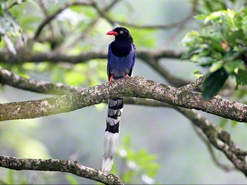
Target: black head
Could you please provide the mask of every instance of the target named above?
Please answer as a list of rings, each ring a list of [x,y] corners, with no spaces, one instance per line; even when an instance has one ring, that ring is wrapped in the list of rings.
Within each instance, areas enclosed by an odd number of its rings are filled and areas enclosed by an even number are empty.
[[[107,32],[107,35],[114,35],[117,40],[132,40],[132,38],[129,32],[126,28],[122,27],[118,27],[116,28],[111,31]]]

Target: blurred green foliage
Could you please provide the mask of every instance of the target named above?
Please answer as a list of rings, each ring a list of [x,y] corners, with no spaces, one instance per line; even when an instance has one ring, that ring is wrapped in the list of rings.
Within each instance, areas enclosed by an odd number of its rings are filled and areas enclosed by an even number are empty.
[[[16,51],[14,45],[10,39],[9,36],[13,37],[16,36],[21,36],[21,29],[17,21],[9,11],[5,10],[2,9],[2,6],[0,6],[0,41],[1,41],[3,37],[3,39],[5,42],[10,52],[11,52],[14,54],[16,54]]]
[[[131,137],[127,135],[123,138],[123,143],[119,145],[118,149],[116,153],[115,159],[113,159],[117,162],[114,162],[113,167],[110,173],[112,173],[118,175],[124,184],[153,184],[158,182],[155,182],[154,178],[158,171],[159,167],[159,166],[156,160],[157,160],[157,156],[155,155],[149,154],[145,149],[141,149],[137,151],[134,150],[132,145],[131,142]],[[66,179],[69,183],[70,184],[74,185],[75,184],[79,184],[79,183],[74,175],[68,174],[67,173],[66,178]]]
[[[18,180],[16,180],[15,175],[13,170],[8,170],[7,172],[7,176],[4,178],[0,177],[0,184],[6,185],[10,185],[17,184],[24,185],[28,184],[28,181],[26,177],[24,176],[20,178],[19,176]]]
[[[69,184],[74,185],[80,184],[77,180],[74,175],[68,174],[66,174],[66,180],[67,180]]]
[[[222,87],[226,81],[229,76],[235,78],[236,82],[236,88],[240,85],[247,85],[247,75],[246,71],[247,57],[246,53],[247,37],[247,9],[243,9],[237,12],[233,10],[228,9],[214,12],[207,15],[201,14],[195,18],[199,20],[204,20],[205,27],[199,32],[193,31],[187,34],[184,38],[182,42],[188,49],[183,58],[189,59],[193,62],[199,63],[203,67],[210,67],[209,77],[205,81],[203,85],[203,99],[209,99],[216,95]]]
[[[243,5],[245,2],[242,0],[210,0],[198,0],[197,13],[200,14],[209,14],[213,12],[221,10],[225,10],[229,8],[233,8],[237,6],[238,5]]]
[[[220,90],[229,76],[234,78],[236,82],[236,86],[247,84],[246,69],[246,30],[247,32],[246,8],[239,11],[227,10],[227,8],[235,9],[246,2],[242,0],[198,0],[198,4],[196,10],[200,15],[196,17],[199,20],[204,20],[204,28],[200,31],[193,31],[187,34],[183,41],[188,50],[184,57],[200,64],[201,66],[210,68],[209,77],[205,82],[203,94],[205,99],[209,99]],[[21,46],[28,47],[34,53],[40,53],[51,52],[59,50],[69,55],[77,55],[85,51],[101,49],[106,51],[108,49],[99,47],[105,44],[102,38],[106,34],[102,30],[109,31],[113,27],[107,22],[101,19],[93,30],[83,39],[81,39],[90,22],[97,16],[97,12],[91,7],[73,6],[62,12],[56,19],[52,21],[53,31],[47,25],[43,30],[38,41],[30,47],[23,38],[32,38],[37,28],[45,18],[41,9],[39,6],[38,1],[28,0],[24,2],[21,0],[0,0],[0,49],[7,50],[16,55],[17,48]],[[18,64],[4,64],[0,62],[1,66],[15,73],[27,78],[32,77],[33,74],[42,74],[54,82],[59,82],[75,86],[93,86],[98,84],[107,80],[106,69],[106,60],[101,60],[97,59],[87,63],[75,64],[62,63],[56,64],[47,61],[36,64],[32,63]],[[123,140],[123,144],[119,145],[112,173],[119,175],[126,184],[149,184],[156,183],[154,179],[159,169],[156,155],[149,154],[145,149],[135,150],[131,144],[131,138],[127,135]],[[47,148],[42,142],[27,135],[28,131],[19,126],[11,127],[5,125],[0,127],[1,134],[0,138],[9,150],[14,150],[14,155],[37,158],[47,158],[51,157]],[[142,30],[128,27],[134,39],[137,48],[152,48],[156,46],[157,40],[157,31],[153,29],[151,30]],[[0,177],[0,184],[27,184],[27,177],[16,178],[12,170],[8,170],[6,177]],[[49,15],[62,6],[65,1],[47,1],[47,11]],[[109,15],[115,18],[116,20],[127,21],[128,16],[109,12]],[[71,184],[80,184],[74,175],[66,174],[66,180]],[[241,89],[236,92],[235,98],[243,98],[246,103],[246,91]],[[32,132],[32,127],[35,125],[33,120],[30,124],[25,123],[25,128]],[[19,3],[8,10],[8,8],[14,1]],[[223,128],[229,120],[224,119],[221,124]],[[232,126],[236,126],[236,122],[232,122]],[[102,104],[97,106],[101,110]],[[107,39],[107,44],[111,41]]]
[[[64,48],[59,48],[62,41],[65,46],[67,54],[76,55],[92,49],[94,45],[89,42],[78,42],[78,35],[81,35],[87,27],[89,22],[97,16],[97,12],[93,8],[80,6],[81,5],[75,5],[67,9],[57,16],[56,20],[54,21],[56,26],[53,26],[53,30],[56,34],[52,36],[52,31],[46,28],[43,31],[45,36],[40,36],[41,42],[35,42],[32,46],[31,50],[35,53],[42,52],[48,52],[56,48],[62,49]],[[96,60],[81,64],[71,65],[67,63],[59,64],[59,65],[48,62],[43,62],[36,64],[29,63],[23,64],[10,64],[0,63],[1,66],[23,77],[29,78],[31,74],[38,73],[45,73],[51,77],[51,81],[64,83],[68,85],[81,86],[93,86],[108,80],[107,79],[106,70],[106,60],[100,60]],[[7,46],[12,53],[16,55],[16,46],[19,40],[14,38],[14,36],[22,36],[22,32],[28,35],[34,34],[38,26],[44,18],[42,14],[41,9],[36,1],[28,1],[24,3],[23,1],[18,1],[19,5],[13,6],[9,11],[7,7],[16,1],[11,0],[7,2],[6,1],[0,2],[2,8],[0,12],[0,16],[5,15],[3,18],[3,22],[0,21],[3,25],[4,31],[1,35],[9,36],[11,38],[0,42],[0,48],[4,48]],[[155,34],[155,30],[144,30],[140,33],[139,29],[128,28],[135,39],[135,45],[138,47],[143,47],[150,48],[154,46],[156,42]],[[101,40],[101,38],[105,33],[101,32],[107,28],[110,30],[112,26],[107,22],[102,19],[88,36],[89,37],[94,39]],[[60,7],[62,3],[58,2],[55,6],[51,6],[47,11],[52,12],[56,11],[58,7]],[[26,12],[31,8],[38,13],[33,14],[33,12],[28,13]],[[44,41],[41,38],[46,38],[46,36],[52,38]],[[125,17],[119,15],[120,19],[125,19]],[[26,45],[27,43],[23,42],[22,45]],[[73,31],[73,35],[69,35]],[[74,47],[70,47],[72,43]]]
[[[159,167],[158,163],[157,162],[157,156],[152,154],[150,154],[145,150],[147,149],[141,149],[137,151],[134,150],[131,143],[131,137],[126,135],[123,139],[123,143],[119,145],[116,155],[116,163],[114,163],[112,173],[116,174],[122,179],[124,183],[129,184],[154,184],[155,182],[154,178],[158,171]]]

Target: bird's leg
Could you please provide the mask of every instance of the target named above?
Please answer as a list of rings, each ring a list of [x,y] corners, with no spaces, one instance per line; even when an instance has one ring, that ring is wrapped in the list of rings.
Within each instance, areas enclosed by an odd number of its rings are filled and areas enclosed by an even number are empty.
[[[126,79],[130,77],[127,72],[126,75],[123,77]]]
[[[111,86],[114,81],[113,76],[112,74],[109,80],[109,85]]]

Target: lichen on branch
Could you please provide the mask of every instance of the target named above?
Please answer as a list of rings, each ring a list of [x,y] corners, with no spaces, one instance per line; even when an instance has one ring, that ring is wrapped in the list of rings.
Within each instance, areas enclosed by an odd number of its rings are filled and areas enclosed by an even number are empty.
[[[0,104],[0,121],[20,119],[36,118],[76,110],[85,107],[101,103],[111,98],[122,97],[132,97],[147,98],[167,103],[175,106],[184,107],[184,108],[201,110],[219,116],[241,122],[247,122],[247,106],[243,104],[239,103],[216,97],[215,97],[208,101],[203,101],[201,93],[192,91],[180,90],[176,88],[140,77],[130,77],[132,78],[118,80],[110,86],[109,83],[105,83],[92,87],[83,89],[79,92],[72,93],[60,96],[56,96],[39,100],[34,100],[19,102],[15,102],[3,104]]]
[[[45,171],[49,171],[66,172],[82,177],[97,181],[105,184],[120,185],[124,185],[121,181],[117,176],[101,171],[81,165],[76,161],[67,160],[51,159],[23,159],[14,157],[4,156],[0,156],[0,167],[2,167],[15,170],[24,170]]]

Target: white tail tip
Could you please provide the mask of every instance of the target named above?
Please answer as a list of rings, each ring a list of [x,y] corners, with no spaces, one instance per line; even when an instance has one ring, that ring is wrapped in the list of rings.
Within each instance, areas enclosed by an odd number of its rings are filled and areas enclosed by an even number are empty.
[[[113,159],[109,158],[104,158],[102,164],[102,171],[109,172],[112,168],[113,163]]]

